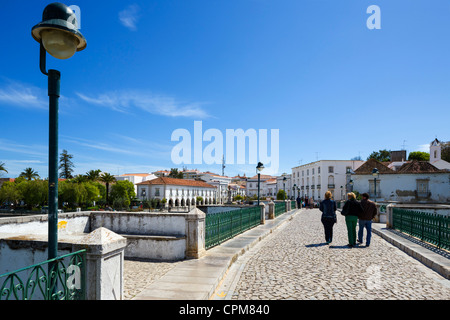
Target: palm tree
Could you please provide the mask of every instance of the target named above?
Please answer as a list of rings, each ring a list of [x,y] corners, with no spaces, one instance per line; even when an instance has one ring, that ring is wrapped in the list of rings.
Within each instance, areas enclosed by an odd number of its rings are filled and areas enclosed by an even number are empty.
[[[109,188],[109,184],[116,181],[115,177],[112,175],[106,172],[104,172],[100,177],[99,179],[100,181],[105,183],[106,185],[106,202],[107,206],[109,204],[108,199]]]
[[[101,172],[101,170],[99,169],[95,170],[91,170],[87,172],[86,171],[86,176],[88,180],[95,181],[99,180]]]
[[[5,167],[5,163],[1,162],[0,163],[0,171],[5,171],[7,174],[8,172]]]
[[[29,167],[30,168],[27,168],[18,176],[23,177],[27,180],[38,179],[39,177],[38,172],[33,169]]]

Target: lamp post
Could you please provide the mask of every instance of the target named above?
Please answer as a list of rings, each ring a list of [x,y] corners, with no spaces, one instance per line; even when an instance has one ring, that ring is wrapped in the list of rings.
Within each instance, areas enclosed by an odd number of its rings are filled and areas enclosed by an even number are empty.
[[[260,162],[258,162],[258,164],[256,168],[258,172],[258,194],[257,197],[258,195],[257,203],[259,207],[260,201],[260,170],[261,172],[264,168],[263,164]]]
[[[293,192],[292,196],[294,200],[295,198],[295,194],[296,184],[294,184],[292,188]]]
[[[374,178],[374,193],[375,203],[376,201],[376,195],[377,197],[376,189],[376,185],[377,179],[379,176],[379,172],[377,168],[375,168],[372,170],[372,174]]]
[[[33,27],[31,31],[32,36],[36,41],[40,43],[40,69],[43,74],[48,76],[49,114],[49,169],[48,173],[49,177],[48,203],[49,207],[48,214],[48,259],[52,259],[57,257],[57,251],[58,236],[57,232],[58,214],[58,114],[60,90],[60,71],[51,69],[46,71],[46,52],[58,59],[69,59],[76,51],[80,51],[86,48],[86,41],[82,34],[78,31],[76,17],[73,11],[65,5],[60,3],[53,3],[46,6],[43,12],[42,21]]]
[[[283,190],[285,194],[284,196],[284,200],[286,200],[286,195],[287,193],[286,192],[285,183],[287,179],[286,177],[283,177]]]

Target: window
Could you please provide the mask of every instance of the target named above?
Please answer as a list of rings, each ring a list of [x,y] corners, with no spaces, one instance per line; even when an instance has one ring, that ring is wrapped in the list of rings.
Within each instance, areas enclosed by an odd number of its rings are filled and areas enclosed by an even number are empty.
[[[318,167],[318,174],[320,174],[320,167]]]
[[[429,181],[426,179],[418,179],[417,182],[417,191],[418,197],[427,197],[428,195],[429,185]]]
[[[309,174],[309,169],[307,169],[307,177]]]
[[[313,167],[312,169],[312,175],[314,175],[314,171],[315,171]]]
[[[334,167],[333,166],[329,166],[328,169],[328,173],[334,173]]]
[[[160,196],[160,188],[155,188],[155,196]]]

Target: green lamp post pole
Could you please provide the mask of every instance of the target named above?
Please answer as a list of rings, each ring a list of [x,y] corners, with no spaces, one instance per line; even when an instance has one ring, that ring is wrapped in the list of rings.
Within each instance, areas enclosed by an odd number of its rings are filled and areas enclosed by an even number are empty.
[[[376,203],[377,192],[376,187],[377,179],[379,175],[379,172],[377,168],[374,168],[372,172],[372,174],[374,178],[374,199]]]
[[[58,114],[59,106],[60,84],[60,72],[56,70],[48,70],[48,85],[49,107],[49,182],[49,188],[48,205],[49,209],[48,236],[49,249],[48,253],[49,259],[57,257],[58,248],[57,250],[58,236],[57,228],[58,218]]]
[[[33,27],[31,33],[33,38],[40,43],[40,69],[42,73],[48,77],[49,115],[49,165],[48,177],[49,181],[48,200],[49,209],[48,214],[48,259],[52,259],[57,257],[58,248],[58,233],[57,229],[58,217],[58,116],[60,89],[60,71],[51,69],[46,72],[46,52],[58,59],[67,59],[74,55],[75,51],[80,51],[86,48],[86,41],[82,34],[78,31],[78,24],[74,12],[67,6],[61,3],[52,3],[45,7],[42,16],[42,21]],[[51,270],[50,264],[48,269]]]
[[[264,168],[263,164],[260,162],[258,162],[258,164],[256,168],[258,171],[258,194],[257,197],[258,195],[257,203],[259,207],[260,201],[260,170],[261,172]]]

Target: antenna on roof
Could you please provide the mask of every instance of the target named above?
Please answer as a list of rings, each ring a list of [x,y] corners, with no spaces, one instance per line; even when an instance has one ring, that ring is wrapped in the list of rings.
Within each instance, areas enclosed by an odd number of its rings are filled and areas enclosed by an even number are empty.
[[[407,150],[405,149],[406,143],[405,145],[406,141],[407,140],[403,140],[402,149],[403,150]]]

